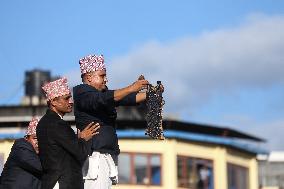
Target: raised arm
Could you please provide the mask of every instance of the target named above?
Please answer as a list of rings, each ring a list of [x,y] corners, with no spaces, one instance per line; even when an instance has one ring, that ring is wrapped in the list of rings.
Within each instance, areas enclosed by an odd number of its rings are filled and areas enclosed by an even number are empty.
[[[114,99],[115,101],[119,101],[121,100],[128,95],[132,93],[138,92],[143,89],[147,87],[148,81],[146,80],[138,80],[136,81],[132,84],[124,88],[120,89],[114,91]]]

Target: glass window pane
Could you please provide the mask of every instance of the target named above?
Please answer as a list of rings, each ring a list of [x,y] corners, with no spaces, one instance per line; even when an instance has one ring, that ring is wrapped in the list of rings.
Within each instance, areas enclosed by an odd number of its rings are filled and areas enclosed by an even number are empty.
[[[130,183],[130,154],[125,153],[121,153],[118,157],[118,167],[119,179],[119,183],[123,184],[128,183]]]
[[[177,169],[178,185],[179,187],[183,187],[187,186],[185,184],[185,175],[183,170],[184,160],[183,162],[184,158],[179,156],[177,158]]]
[[[187,158],[186,164],[187,178],[186,183],[187,181],[187,186],[190,188],[196,188],[196,185],[198,180],[198,176],[195,166],[193,158]]]
[[[149,184],[149,180],[150,181],[148,177],[147,176],[147,157],[146,155],[138,154],[137,154],[134,159],[134,162],[136,181],[137,184]]]
[[[208,161],[209,160],[200,159],[196,159],[196,165],[195,165],[197,170],[198,176],[197,188],[200,189],[213,189],[214,187],[213,181],[214,183],[213,176],[213,171],[212,162]]]
[[[228,188],[231,189],[248,189],[248,169],[243,167],[231,164],[227,164],[228,176]]]
[[[152,155],[151,160],[151,181],[152,185],[160,185],[161,183],[161,167],[160,156],[158,155]]]
[[[4,153],[0,153],[0,176],[2,172],[4,167]]]
[[[244,189],[248,188],[248,170],[246,168],[240,167],[239,171],[240,179],[240,188],[244,188]]]
[[[208,160],[196,158],[178,156],[177,158],[178,178],[178,186],[181,187],[196,189],[214,189],[213,169],[212,162]]]

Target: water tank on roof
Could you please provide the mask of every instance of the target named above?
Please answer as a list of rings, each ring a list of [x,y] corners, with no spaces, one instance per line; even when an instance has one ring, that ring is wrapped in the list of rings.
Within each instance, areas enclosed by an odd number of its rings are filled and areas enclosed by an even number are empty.
[[[41,87],[45,82],[49,82],[51,80],[51,76],[50,71],[46,71],[40,70],[35,69],[35,70],[25,72],[25,96],[29,96],[30,97],[35,96],[40,97],[44,97],[44,94]]]

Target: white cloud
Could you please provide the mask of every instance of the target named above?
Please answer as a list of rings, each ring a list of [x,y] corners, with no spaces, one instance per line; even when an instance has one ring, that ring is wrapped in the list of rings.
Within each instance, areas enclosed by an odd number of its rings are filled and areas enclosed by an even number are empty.
[[[278,83],[284,83],[284,16],[279,16],[251,15],[244,24],[231,28],[217,30],[204,32],[200,36],[184,38],[174,42],[166,44],[155,42],[150,42],[145,44],[138,49],[136,49],[126,55],[114,58],[108,66],[108,72],[110,79],[110,85],[116,87],[122,87],[132,82],[142,73],[153,83],[157,80],[162,80],[166,88],[167,110],[174,111],[190,107],[193,108],[207,101],[215,93],[233,92],[241,88],[265,88]]]
[[[189,37],[165,44],[153,41],[145,44],[123,56],[116,57],[111,60],[107,60],[108,71],[108,75],[110,82],[110,87],[115,88],[123,87],[133,82],[140,74],[144,74],[151,83],[161,80],[164,84],[166,89],[165,93],[165,97],[167,101],[166,109],[171,112],[191,108],[195,108],[207,102],[213,94],[232,93],[241,88],[265,88],[278,83],[284,83],[284,15],[276,16],[268,16],[255,14],[248,17],[246,21],[241,25],[232,28],[228,28],[204,32],[196,37]],[[70,71],[67,75],[72,85],[80,82],[80,73],[78,69],[77,71]]]

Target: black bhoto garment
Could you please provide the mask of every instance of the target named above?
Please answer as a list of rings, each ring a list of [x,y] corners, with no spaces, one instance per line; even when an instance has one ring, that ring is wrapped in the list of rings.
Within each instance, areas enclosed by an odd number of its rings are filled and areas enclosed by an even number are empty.
[[[87,157],[90,152],[90,148],[88,148],[87,142],[83,139],[78,139],[77,136],[71,127],[67,122],[61,119],[59,115],[55,112],[48,109],[45,115],[41,119],[38,124],[37,129],[37,133],[39,148],[40,153],[39,154],[43,169],[42,184],[42,189],[53,189],[53,188],[58,180],[60,189],[83,189],[82,167],[83,163]]]
[[[101,124],[100,125],[99,134],[94,136],[92,139],[92,150],[97,151],[103,153],[108,153],[112,155],[117,155],[120,153],[117,136],[116,132],[115,123],[117,117],[116,106],[127,106],[136,105],[136,93],[132,93],[127,96],[118,102],[114,102],[114,90],[109,90],[99,91],[95,88],[89,85],[85,84],[81,84],[73,88],[74,108],[74,112],[76,124],[76,127],[81,130],[88,124],[93,121]]]
[[[11,151],[7,160],[4,167],[1,177],[1,181],[0,188],[3,189],[40,189],[40,180],[42,172],[42,169],[39,157],[31,144],[23,138],[16,140],[13,145]]]

